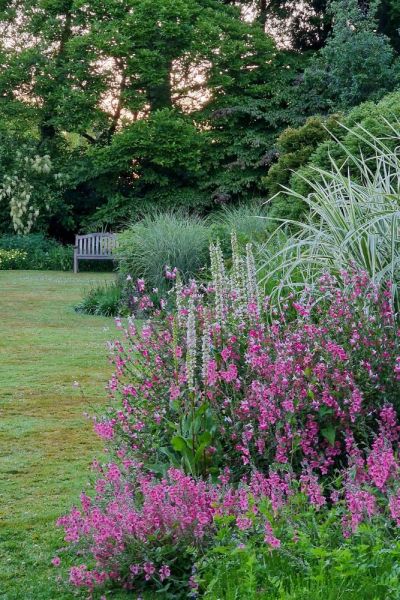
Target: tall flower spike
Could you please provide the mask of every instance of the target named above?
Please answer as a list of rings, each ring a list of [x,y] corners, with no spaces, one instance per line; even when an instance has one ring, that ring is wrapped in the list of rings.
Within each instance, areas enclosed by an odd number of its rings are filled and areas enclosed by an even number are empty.
[[[183,288],[181,276],[180,277],[179,271],[176,276],[175,290],[176,298],[176,308],[178,323],[181,328],[184,324],[184,321],[182,311],[182,292]]]
[[[193,297],[189,297],[189,307],[187,321],[187,344],[186,367],[187,384],[190,391],[194,391],[195,389],[196,352],[197,348],[196,323],[195,305]]]

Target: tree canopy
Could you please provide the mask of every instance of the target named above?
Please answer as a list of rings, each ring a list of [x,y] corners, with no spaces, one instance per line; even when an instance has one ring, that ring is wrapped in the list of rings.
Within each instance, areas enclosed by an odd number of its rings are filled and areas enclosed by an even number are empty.
[[[395,54],[396,4],[386,0],[364,11],[355,0],[338,0],[329,11],[325,1],[307,0],[300,9],[291,1],[155,0],[1,0],[0,11],[0,231],[41,229],[62,238],[90,227],[114,227],[153,208],[182,206],[205,213],[217,205],[264,197],[262,178],[277,158],[277,138],[286,127],[297,127],[314,112],[329,112],[350,107],[364,100],[378,98],[398,84],[398,69]],[[389,38],[375,31],[379,20],[385,23]],[[344,3],[352,9],[349,20],[340,15]],[[388,4],[390,12],[383,18],[382,5]]]

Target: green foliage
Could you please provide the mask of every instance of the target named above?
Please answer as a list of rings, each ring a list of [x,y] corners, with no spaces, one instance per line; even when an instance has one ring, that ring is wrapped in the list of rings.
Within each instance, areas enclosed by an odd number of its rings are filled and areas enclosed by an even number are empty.
[[[75,307],[76,312],[87,314],[104,316],[105,317],[117,316],[121,314],[122,287],[118,282],[107,284],[98,284],[85,293],[82,301],[78,304]]]
[[[228,38],[223,50],[224,54],[216,69],[210,73],[210,86],[216,90],[210,102],[202,112],[209,124],[208,138],[209,144],[205,168],[209,178],[203,183],[217,205],[237,201],[247,202],[252,199],[256,201],[263,197],[261,177],[265,170],[274,160],[274,142],[277,134],[288,125],[299,123],[301,118],[295,100],[294,83],[304,62],[304,57],[286,52],[278,52],[270,39],[266,37],[258,27],[254,26],[250,36],[251,46],[248,41],[248,36],[242,33],[244,39],[238,41]],[[239,59],[242,55],[246,56],[246,61]]]
[[[201,162],[205,151],[205,140],[192,121],[174,109],[166,108],[156,112],[147,119],[139,120],[115,134],[111,143],[103,148],[91,148],[88,153],[88,181],[96,185],[109,186],[109,198],[106,204],[92,216],[92,220],[103,226],[118,220],[136,219],[155,206],[165,209],[199,207],[206,202],[197,186],[202,170]],[[119,184],[115,178],[120,178]]]
[[[161,453],[168,457],[168,463],[163,462],[158,465],[152,465],[153,470],[161,472],[164,476],[170,465],[180,469],[196,477],[218,476],[219,472],[218,463],[222,462],[223,451],[218,439],[218,425],[213,412],[207,402],[203,402],[200,406],[193,405],[193,409],[189,413],[178,418],[176,423],[171,423],[171,437],[169,445],[161,448]],[[212,457],[207,450],[211,445],[215,449]],[[175,401],[177,413],[179,411],[179,401]]]
[[[276,134],[288,125],[298,123],[299,111],[292,99],[294,82],[305,60],[301,55],[278,51],[271,37],[266,35],[259,23],[244,20],[238,7],[215,0],[166,1],[158,4],[148,0],[138,0],[133,11],[131,0],[85,3],[76,0],[39,4],[34,0],[28,0],[17,10],[14,2],[3,2],[0,7],[0,28],[20,41],[19,45],[7,43],[7,34],[0,48],[3,67],[0,77],[0,130],[6,131],[8,137],[0,151],[0,169],[5,168],[1,177],[21,176],[13,158],[19,150],[24,160],[32,154],[50,157],[53,173],[46,178],[23,177],[34,208],[40,211],[34,227],[66,240],[70,233],[105,226],[114,228],[129,219],[137,219],[152,206],[164,210],[182,206],[206,212],[218,202],[261,196],[260,177],[269,159]],[[8,194],[2,208],[1,229],[8,232],[11,226]],[[28,138],[29,152],[22,149]]]
[[[298,128],[288,128],[277,138],[278,161],[271,166],[267,176],[262,180],[267,191],[271,207],[271,216],[279,218],[298,218],[304,210],[305,206],[292,198],[290,204],[287,197],[282,192],[282,188],[288,185],[294,171],[308,162],[313,153],[322,142],[329,139],[332,134],[338,134],[342,131],[338,121],[338,116],[334,115],[328,118],[318,117],[310,117],[305,124]]]
[[[177,268],[182,276],[186,281],[197,274],[201,269],[207,265],[208,259],[209,231],[206,225],[200,218],[187,216],[184,213],[156,213],[148,215],[142,220],[132,225],[125,231],[118,236],[119,244],[117,252],[120,262],[120,272],[124,275],[130,275],[133,279],[144,278],[150,289],[157,288],[162,292],[169,286],[165,276],[166,267]]]
[[[274,530],[283,541],[280,548],[272,550],[265,542],[262,534],[233,533],[229,518],[220,519],[218,535],[213,546],[197,564],[202,597],[208,600],[241,600],[245,598],[251,600],[307,600],[311,598],[320,600],[397,599],[400,580],[400,572],[397,565],[400,555],[400,541],[396,533],[378,519],[371,523],[361,525],[357,533],[345,540],[340,532],[341,508],[331,508],[316,512],[302,495],[298,494],[292,498],[290,511],[285,511],[281,518],[274,520]]]
[[[72,246],[65,246],[60,244],[54,240],[47,238],[42,234],[31,234],[26,236],[8,235],[4,235],[0,236],[0,249],[9,250],[18,250],[24,253],[25,257],[24,260],[15,262],[13,266],[8,268],[22,269],[43,270],[53,270],[68,271],[72,270],[73,264],[73,250]]]
[[[358,155],[362,154],[367,157],[374,153],[374,146],[380,138],[383,144],[392,151],[397,147],[398,138],[393,128],[397,129],[400,118],[400,91],[386,95],[379,103],[367,102],[355,108],[342,121],[342,127],[336,130],[331,138],[320,144],[312,155],[308,163],[293,174],[288,185],[293,191],[305,195],[311,190],[307,182],[308,179],[318,179],[318,175],[314,168],[329,169],[333,158],[338,166],[339,165],[349,169],[353,177],[357,178],[357,170],[348,158],[349,155]]]
[[[288,170],[300,166],[323,138],[322,129],[309,123],[304,134],[310,138],[301,151],[280,149],[281,161],[275,170],[276,138],[285,128],[299,126],[310,112],[346,108],[366,98],[376,99],[398,83],[397,66],[387,38],[375,32],[377,7],[380,32],[387,31],[394,40],[398,11],[392,0],[382,0],[381,8],[370,2],[369,11],[356,7],[356,0],[339,0],[329,13],[325,0],[308,0],[300,6],[291,0],[224,2],[220,0],[164,0],[161,4],[148,0],[127,0],[95,1],[89,5],[76,0],[49,2],[7,0],[0,4],[1,56],[3,68],[0,74],[0,232],[29,230],[43,231],[59,239],[70,240],[72,233],[104,228],[115,229],[127,222],[140,219],[149,210],[173,210],[180,207],[203,215],[220,206],[265,199],[265,171],[272,166],[267,188],[275,189],[287,179]],[[276,26],[292,50],[278,48],[269,33]],[[299,50],[321,48],[334,18],[334,32],[316,58]],[[36,169],[37,159],[51,167],[49,172]],[[251,10],[255,20],[246,19],[241,11],[244,7]],[[300,85],[306,64],[305,83]],[[300,214],[293,206],[292,216]]]
[[[308,66],[304,72],[303,99],[311,112],[345,110],[368,99],[376,100],[395,88],[400,82],[400,70],[398,60],[395,60],[394,52],[387,37],[377,33],[376,15],[379,2],[375,1],[369,3],[367,8],[360,6],[357,0],[335,0],[331,6],[333,17],[333,31],[326,44]]]
[[[394,92],[387,95],[378,103],[366,102],[354,108],[346,115],[333,115],[329,118],[317,117],[310,118],[302,127],[296,129],[290,128],[283,132],[278,139],[279,159],[272,167],[263,181],[270,199],[271,209],[270,215],[278,218],[299,220],[307,207],[298,196],[286,194],[282,188],[288,188],[300,195],[306,195],[313,190],[308,181],[320,180],[316,169],[330,170],[332,158],[338,165],[342,165],[351,172],[353,177],[357,179],[357,170],[352,162],[348,160],[348,154],[370,156],[374,145],[373,139],[382,138],[383,144],[393,151],[398,143],[394,128],[400,119],[400,92]]]

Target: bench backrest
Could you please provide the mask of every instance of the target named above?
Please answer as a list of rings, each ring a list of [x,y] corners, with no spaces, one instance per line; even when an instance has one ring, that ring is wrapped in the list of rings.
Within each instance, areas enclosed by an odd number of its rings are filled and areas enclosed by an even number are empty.
[[[117,244],[117,242],[115,234],[107,233],[91,233],[93,234],[77,235],[75,245],[78,257],[113,257],[113,252]]]

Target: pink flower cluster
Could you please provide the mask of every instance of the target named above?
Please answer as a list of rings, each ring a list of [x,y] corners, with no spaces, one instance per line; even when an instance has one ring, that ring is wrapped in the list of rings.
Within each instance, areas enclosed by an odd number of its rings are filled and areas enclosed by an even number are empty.
[[[341,282],[327,275],[321,279],[317,297],[289,298],[282,311],[272,310],[257,288],[252,261],[248,258],[247,290],[234,262],[234,287],[220,264],[216,279],[206,287],[177,283],[176,309],[162,317],[160,311],[139,327],[130,319],[125,330],[121,322],[117,324],[126,336],[110,345],[114,373],[108,385],[110,404],[106,419],[95,422],[95,430],[109,445],[108,451],[116,460],[100,470],[93,499],[83,493],[80,507],[58,521],[65,530],[65,539],[85,555],[85,562],[70,570],[71,584],[92,589],[109,581],[135,590],[144,585],[160,586],[174,574],[174,560],[190,548],[206,546],[214,536],[216,519],[227,517],[240,536],[256,530],[272,550],[278,550],[282,542],[275,524],[298,492],[314,510],[325,511],[332,504],[342,507],[344,535],[350,535],[363,520],[382,513],[400,525],[399,465],[396,450],[400,437],[400,429],[394,407],[400,396],[399,338],[388,290],[374,288],[365,273],[341,273]],[[137,292],[145,293],[144,281],[137,282]],[[220,259],[214,248],[214,268]],[[268,519],[262,506],[268,503]]]
[[[89,569],[84,563],[70,570],[70,581],[73,585],[91,589],[110,580],[122,580],[131,586],[142,577],[147,581],[155,578],[162,582],[170,576],[170,566],[166,564],[157,565],[145,557],[152,554],[152,548],[163,543],[178,545],[185,540],[188,544],[201,542],[213,522],[218,491],[204,482],[195,480],[176,469],[170,469],[166,478],[159,481],[129,464],[129,471],[112,463],[104,469],[100,468],[101,474],[96,483],[96,495],[93,499],[85,494],[81,494],[81,509],[73,508],[69,514],[59,519],[57,524],[64,528],[66,541],[78,547],[84,543],[87,553],[95,563],[95,568]],[[139,550],[137,554],[142,560],[130,565],[128,575],[115,566],[125,554],[129,560],[130,550],[136,545]],[[127,474],[134,475],[135,481],[130,483]]]
[[[250,469],[262,469],[273,463],[294,464],[326,476],[346,459],[344,431],[348,428],[358,430],[361,423],[372,434],[376,425],[377,410],[396,399],[400,386],[393,374],[397,370],[399,345],[388,295],[384,289],[376,290],[364,273],[343,274],[345,289],[329,276],[321,278],[319,293],[324,300],[314,303],[312,296],[303,302],[289,302],[280,314],[276,313],[271,322],[267,313],[251,310],[250,303],[246,314],[237,314],[235,294],[228,293],[215,309],[213,303],[214,287],[202,291],[193,283],[181,291],[177,313],[170,314],[164,322],[150,321],[141,329],[129,325],[125,341],[113,345],[115,374],[109,384],[114,432],[119,443],[134,451],[135,458],[145,461],[159,461],[159,448],[170,445],[170,424],[193,410],[192,384],[187,384],[188,366],[194,386],[196,407],[209,403],[215,423],[215,439],[209,441],[213,451],[204,462],[202,475],[217,462],[219,467],[233,466],[238,479]],[[189,321],[196,326],[190,337],[195,345],[195,352],[187,347]],[[188,318],[190,300],[195,310],[192,320]]]
[[[138,465],[128,464],[121,469],[117,464],[113,463],[104,468],[96,464],[100,474],[95,486],[96,495],[93,499],[83,493],[81,497],[81,509],[73,508],[69,514],[58,519],[57,525],[64,528],[65,540],[76,547],[79,554],[84,553],[94,565],[91,569],[85,563],[70,568],[69,580],[72,585],[92,590],[110,581],[119,582],[128,589],[136,589],[135,585],[143,580],[161,582],[170,577],[173,566],[163,563],[158,565],[147,557],[154,555],[154,549],[165,544],[172,546],[171,564],[182,546],[201,546],[213,535],[215,527],[214,521],[217,516],[232,515],[239,530],[245,530],[253,527],[255,519],[261,517],[256,503],[263,501],[266,494],[290,493],[288,484],[280,481],[278,476],[265,477],[256,473],[248,485],[244,484],[238,489],[223,483],[217,485],[194,479],[177,469],[170,468],[166,477],[160,480],[144,472]],[[266,542],[273,548],[279,547],[279,541],[273,534],[270,522],[265,522]],[[55,557],[52,562],[56,566],[60,565],[60,557]],[[132,562],[132,550],[135,549],[135,562]],[[281,504],[275,501],[276,508]]]

